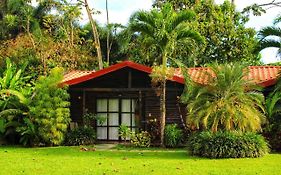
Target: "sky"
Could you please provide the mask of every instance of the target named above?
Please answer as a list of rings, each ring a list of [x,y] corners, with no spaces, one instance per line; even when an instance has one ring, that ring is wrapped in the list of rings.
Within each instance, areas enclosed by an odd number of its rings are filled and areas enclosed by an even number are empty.
[[[126,25],[131,15],[135,12],[139,10],[147,10],[151,9],[153,0],[108,0],[109,12],[109,17],[110,23],[120,23]],[[251,16],[249,21],[245,26],[253,28],[257,31],[263,27],[272,25],[273,20],[281,11],[281,7],[277,8],[272,8],[268,9],[266,13],[261,16]],[[105,24],[106,22],[105,0],[89,0],[90,7],[96,9],[102,13],[93,17],[101,24]],[[263,62],[266,63],[275,62],[281,59],[276,56],[276,49],[266,49],[261,52]],[[235,0],[235,5],[236,3],[237,10],[241,11],[243,8],[248,6],[254,3],[260,4],[270,2],[273,0]],[[87,23],[87,16],[84,14],[83,23]],[[224,2],[224,0],[215,0],[215,2],[219,4]]]

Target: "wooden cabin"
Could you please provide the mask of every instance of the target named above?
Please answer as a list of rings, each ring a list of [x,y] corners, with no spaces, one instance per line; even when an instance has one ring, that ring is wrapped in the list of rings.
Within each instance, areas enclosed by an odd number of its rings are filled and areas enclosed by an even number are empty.
[[[98,71],[73,71],[65,75],[62,83],[69,85],[69,91],[71,98],[71,114],[72,122],[78,125],[83,125],[83,115],[87,113],[92,113],[107,120],[102,123],[98,122],[94,124],[97,130],[97,136],[98,140],[109,141],[120,141],[118,134],[118,127],[122,124],[127,125],[132,131],[139,130],[146,130],[147,122],[154,119],[159,120],[160,114],[160,98],[157,90],[151,86],[151,79],[149,75],[153,69],[146,66],[129,61],[125,61]],[[167,81],[166,118],[167,124],[172,123],[176,123],[181,127],[185,121],[186,112],[185,111],[185,106],[180,103],[179,98],[184,88],[184,79],[180,71],[176,69],[174,76]],[[276,66],[251,66],[248,78],[254,81],[258,84],[265,87],[272,86],[276,81],[278,72],[281,68]],[[204,75],[204,71],[208,71],[208,68],[190,68],[188,72],[192,79],[197,82],[204,84],[207,78]]]

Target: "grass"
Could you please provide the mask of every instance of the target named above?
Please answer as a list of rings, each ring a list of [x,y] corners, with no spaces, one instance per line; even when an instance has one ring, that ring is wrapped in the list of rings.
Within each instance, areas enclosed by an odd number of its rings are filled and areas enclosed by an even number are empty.
[[[50,174],[54,175],[59,174],[86,174],[95,174],[99,175],[106,174],[119,174],[124,175],[129,174],[144,175],[157,174],[161,175],[180,174],[186,174],[190,175],[205,174],[211,175],[220,174],[237,174],[241,175],[248,174],[277,175],[281,174],[281,168],[280,164],[281,160],[281,154],[269,154],[262,158],[248,159],[219,159],[219,160],[194,157],[187,154],[185,150],[181,149],[173,150],[154,149],[136,150],[119,149],[90,151],[82,152],[79,147],[64,147],[42,148],[1,147],[0,148],[0,174]]]

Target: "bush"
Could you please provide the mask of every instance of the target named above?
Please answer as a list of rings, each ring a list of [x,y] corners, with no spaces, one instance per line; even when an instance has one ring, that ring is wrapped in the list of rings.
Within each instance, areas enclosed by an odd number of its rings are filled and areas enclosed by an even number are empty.
[[[126,142],[129,137],[130,139],[131,133],[131,131],[128,127],[128,126],[122,124],[122,125],[119,126],[119,137],[120,135],[122,139]]]
[[[159,144],[160,142],[160,134],[161,136],[160,131],[161,125],[159,120],[156,119],[158,118],[151,118],[153,119],[148,119],[147,122],[147,129],[146,131],[150,134],[151,138],[151,142],[155,144]]]
[[[63,142],[66,131],[71,119],[70,116],[70,110],[69,108],[70,104],[68,100],[69,99],[69,95],[67,91],[67,87],[60,88],[59,84],[60,84],[63,78],[63,70],[59,68],[54,68],[47,77],[45,76],[40,77],[36,82],[33,97],[31,97],[29,106],[30,110],[29,114],[34,117],[34,122],[38,128],[38,133],[40,137],[46,144],[51,145],[59,145]]]
[[[247,132],[249,133],[231,132],[222,132],[222,131],[214,133],[206,131],[205,132],[201,132],[193,134],[189,139],[188,148],[191,154],[194,155],[211,158],[234,158],[255,157],[259,157],[264,155],[268,153],[269,149],[267,143],[264,138],[260,135],[253,133]]]
[[[131,140],[132,145],[133,143],[133,146],[138,147],[150,147],[151,141],[151,137],[149,133],[145,131],[141,131],[143,132],[137,133],[132,132],[130,136]]]
[[[179,146],[179,145],[182,140],[182,135],[183,137],[182,130],[178,128],[176,124],[170,124],[172,125],[167,125],[165,128],[165,136],[164,138],[165,142],[165,146],[168,147],[175,147]]]
[[[86,145],[90,145],[95,143],[96,139],[96,133],[94,129],[90,127],[80,127],[70,131],[66,134],[65,145],[73,146]]]

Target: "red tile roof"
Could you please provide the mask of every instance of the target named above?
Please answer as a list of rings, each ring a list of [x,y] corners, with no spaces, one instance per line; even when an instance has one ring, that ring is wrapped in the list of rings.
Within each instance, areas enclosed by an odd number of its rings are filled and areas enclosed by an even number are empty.
[[[139,64],[129,61],[123,61],[123,62],[116,64],[98,71],[73,71],[69,73],[64,76],[63,84],[72,85],[78,84],[88,80],[93,79],[118,70],[127,67],[151,74],[152,68]],[[249,75],[245,78],[253,81],[257,84],[266,87],[275,84],[278,75],[281,70],[281,66],[249,66]],[[188,73],[195,82],[202,84],[206,84],[208,80],[208,76],[204,73],[207,72],[211,73],[211,69],[202,67],[196,68],[188,68]],[[184,78],[180,70],[181,69],[175,69],[174,75],[170,81],[174,81],[183,84],[184,82]]]
[[[83,77],[91,74],[95,72],[96,71],[84,71],[74,70],[76,71],[72,71],[64,75],[63,83],[64,81],[64,83],[67,82]]]

